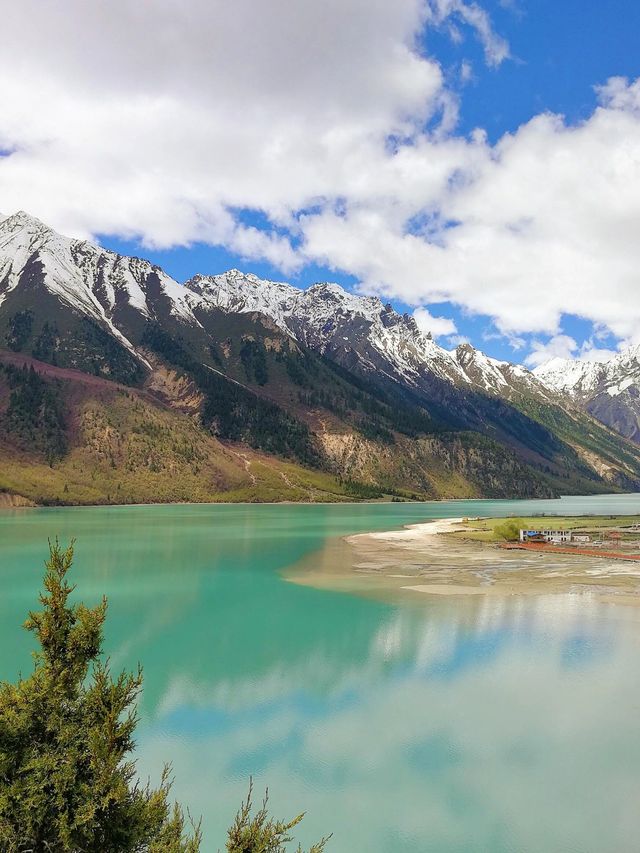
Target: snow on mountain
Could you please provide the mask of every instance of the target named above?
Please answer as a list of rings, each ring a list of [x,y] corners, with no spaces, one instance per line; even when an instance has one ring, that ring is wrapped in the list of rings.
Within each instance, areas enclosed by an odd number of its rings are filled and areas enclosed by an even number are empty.
[[[38,220],[21,211],[0,221],[0,305],[22,284],[31,285],[38,280],[49,293],[59,297],[61,301],[107,326],[113,335],[133,353],[134,347],[109,319],[104,307],[84,280],[73,253],[77,242],[61,236]]]
[[[90,318],[109,330],[116,339],[134,354],[136,349],[118,325],[117,314],[128,307],[148,318],[154,316],[150,296],[153,289],[154,299],[164,296],[170,314],[192,324],[197,323],[190,306],[194,298],[185,292],[184,288],[151,263],[142,259],[122,256],[84,241],[71,239],[59,234],[37,219],[21,211],[0,220],[0,306],[21,288],[41,288],[80,314]]]
[[[300,291],[289,284],[263,280],[252,274],[247,274],[233,268],[224,274],[212,276],[196,275],[184,285],[192,292],[202,296],[206,306],[219,308],[228,313],[260,313],[272,319],[282,331],[289,333],[286,321],[292,302]]]
[[[599,420],[633,441],[640,443],[640,346],[633,346],[605,361],[592,362],[555,359],[542,365],[534,371],[535,376],[551,390],[567,395]]]
[[[552,391],[568,393],[575,397],[587,396],[595,390],[604,378],[606,373],[604,364],[600,363],[558,358],[553,358],[533,370],[533,374]]]
[[[572,360],[556,358],[544,363],[533,371],[534,375],[549,388],[555,391],[569,393],[575,398],[584,400],[604,392],[614,398],[635,384],[640,385],[640,345],[629,348],[605,361],[592,361]]]
[[[75,311],[96,321],[132,352],[136,352],[129,336],[132,317],[162,321],[166,316],[191,326],[200,326],[201,313],[217,309],[230,313],[260,313],[302,344],[353,368],[357,362],[363,369],[385,375],[416,388],[433,378],[503,396],[524,388],[544,394],[544,388],[525,368],[492,359],[467,344],[450,353],[418,328],[412,316],[400,314],[376,297],[355,295],[332,283],[317,283],[303,291],[287,283],[266,281],[234,269],[217,276],[196,275],[182,286],[149,261],[108,251],[88,242],[66,238],[23,211],[0,219],[0,306],[20,289],[41,288]]]
[[[197,276],[186,283],[186,287],[198,294],[213,308],[242,313],[258,312],[270,318],[282,330],[304,345],[329,355],[354,353],[358,355],[362,364],[372,370],[385,369],[408,382],[412,382],[425,368],[448,381],[469,382],[453,355],[438,345],[427,335],[420,331],[412,317],[399,314],[375,297],[357,296],[332,283],[318,283],[303,291],[285,283],[259,280],[256,276],[233,270],[219,276]]]
[[[400,314],[376,297],[354,295],[336,284],[318,283],[303,291],[286,283],[261,280],[254,275],[233,270],[218,276],[194,276],[185,286],[200,296],[210,307],[233,313],[257,312],[270,318],[278,327],[301,343],[348,364],[357,356],[365,369],[384,373],[414,387],[428,374],[451,383],[475,388],[485,393],[509,396],[514,392],[528,392],[546,398],[549,392],[525,367],[493,359],[468,344],[462,345],[452,352],[438,345],[429,335],[420,331],[412,316]]]

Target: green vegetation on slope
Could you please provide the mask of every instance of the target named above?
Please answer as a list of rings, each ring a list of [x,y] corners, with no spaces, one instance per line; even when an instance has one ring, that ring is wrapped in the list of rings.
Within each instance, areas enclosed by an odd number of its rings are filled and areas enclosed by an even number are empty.
[[[39,373],[7,365],[7,371],[0,369],[0,419],[4,424],[10,397],[7,372],[33,379],[58,412],[64,412],[66,452],[53,458],[36,449],[46,441],[47,433],[30,433],[27,442],[7,428],[0,430],[0,490],[44,504],[87,504],[186,501],[283,501],[369,500],[392,496],[410,499],[503,495],[508,482],[514,495],[531,495],[532,475],[511,454],[481,436],[446,434],[413,439],[398,433],[393,444],[371,440],[348,426],[325,440],[333,446],[334,472],[310,468],[236,444],[221,444],[209,431],[203,430],[196,415],[169,408],[150,394],[35,363]],[[551,493],[543,482],[536,486],[538,495]]]
[[[281,331],[255,317],[212,312],[200,317],[208,333],[220,340],[218,367],[229,379],[248,384],[257,396],[273,403],[308,428],[320,461],[304,461],[333,472],[352,497],[373,499],[383,495],[417,499],[438,497],[549,496],[558,493],[557,484],[524,462],[511,449],[477,432],[455,430],[434,419],[415,397],[393,384],[382,385],[314,352],[301,347]],[[168,335],[161,330],[153,349],[165,362],[197,378],[193,363],[208,357],[195,341]],[[545,435],[547,430],[516,412],[517,416]],[[258,384],[253,365],[258,363],[264,367]],[[158,333],[155,325],[146,331],[146,340]],[[207,403],[202,410],[208,414]]]
[[[297,400],[306,410],[323,409],[351,424],[366,437],[393,444],[395,433],[411,437],[439,434],[445,431],[419,404],[409,405],[403,395],[389,388],[383,388],[343,368],[337,363],[309,351],[289,350],[279,354],[277,360],[283,362],[289,379],[301,389],[297,392]],[[292,394],[293,403],[296,399]]]
[[[208,335],[217,342],[215,363],[211,358],[211,365],[223,370],[226,376],[241,383],[250,385],[259,395],[272,401],[297,418],[313,426],[313,413],[320,411],[331,415],[365,434],[383,435],[390,441],[394,432],[412,436],[438,433],[442,428],[416,400],[410,400],[397,388],[384,388],[312,350],[303,347],[263,317],[245,314],[227,314],[221,311],[211,311],[198,315]],[[179,343],[197,362],[209,361],[207,348],[191,338],[186,330]],[[261,365],[256,378],[255,367]]]
[[[0,365],[0,371],[4,371],[7,378],[10,391],[9,403],[6,411],[0,420],[0,427],[12,435],[17,445],[22,448],[42,455],[50,465],[64,456],[67,450],[67,442],[62,403],[58,386],[54,386],[44,381],[32,367],[17,368],[11,365]]]
[[[559,406],[546,404],[532,397],[520,395],[513,399],[513,404],[529,417],[544,425],[565,443],[565,455],[570,452],[574,469],[579,475],[593,477],[593,469],[589,463],[599,462],[603,468],[610,467],[614,476],[613,481],[623,488],[633,489],[636,485],[640,466],[640,451],[631,443],[577,409],[571,415]]]
[[[13,312],[0,320],[0,346],[5,344],[12,351],[28,354],[41,361],[64,368],[78,369],[88,374],[107,378],[132,386],[138,385],[144,377],[144,368],[142,362],[95,320],[79,315],[70,308],[65,312],[60,312],[58,302],[46,290],[25,303],[24,296],[10,294],[7,301],[12,303],[18,300]]]
[[[59,412],[65,412],[67,452],[43,455],[36,440],[20,441],[19,431],[4,427],[0,434],[0,489],[43,503],[107,503],[239,500],[254,501],[401,498],[405,499],[551,496],[558,493],[612,490],[608,483],[564,472],[552,461],[545,471],[525,463],[517,453],[479,432],[444,429],[422,407],[410,403],[392,387],[380,387],[311,352],[301,349],[285,335],[236,320],[238,336],[221,342],[206,365],[191,354],[195,345],[148,323],[143,335],[150,360],[153,353],[177,372],[171,374],[186,395],[186,404],[154,387],[154,377],[165,370],[159,365],[146,385],[153,395],[111,386],[85,387],[81,393],[75,376],[63,382],[46,377],[39,384],[49,388]],[[0,417],[4,417],[0,387]]]
[[[240,357],[245,371],[246,377],[249,382],[254,382],[260,386],[264,386],[268,380],[268,373],[265,349],[257,341],[250,339],[245,339],[240,350]]]
[[[30,338],[33,326],[33,311],[26,309],[17,312],[9,318],[6,336],[7,347],[15,352],[20,352]]]
[[[347,492],[332,475],[257,452],[245,446],[225,446],[199,425],[198,419],[167,408],[144,393],[78,374],[61,380],[10,365],[0,365],[0,492],[23,496],[40,504],[82,504],[172,502],[344,500]],[[9,375],[20,380],[18,406],[9,384]],[[49,411],[56,413],[55,432],[50,429]],[[12,424],[18,427],[7,428],[10,411]]]
[[[293,458],[303,463],[321,467],[321,458],[310,431],[306,425],[283,410],[276,404],[264,399],[245,387],[220,375],[213,369],[197,361],[182,342],[162,329],[158,324],[149,323],[143,337],[143,344],[171,364],[180,368],[192,378],[205,398],[202,413],[202,421],[218,439],[243,442],[266,452]],[[255,367],[263,363],[254,356],[247,361],[254,376],[257,368],[261,380],[265,374],[262,367]]]

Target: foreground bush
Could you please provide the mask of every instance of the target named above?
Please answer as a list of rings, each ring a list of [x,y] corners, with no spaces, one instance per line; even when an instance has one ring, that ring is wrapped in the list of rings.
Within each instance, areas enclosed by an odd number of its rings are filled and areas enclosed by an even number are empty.
[[[270,817],[267,810],[268,794],[266,795],[261,808],[252,816],[252,786],[251,783],[246,801],[242,804],[233,825],[228,832],[227,849],[228,853],[285,853],[285,844],[293,840],[289,834],[290,830],[299,824],[305,815],[301,814],[289,822],[275,820]],[[308,853],[322,853],[328,840],[327,837],[311,847]],[[299,845],[297,853],[303,853]]]
[[[0,852],[5,853],[197,853],[201,846],[201,827],[185,817],[181,807],[169,803],[169,768],[165,768],[158,788],[139,785],[131,756],[137,717],[133,706],[142,686],[142,673],[122,673],[113,678],[107,664],[100,660],[107,600],[92,609],[67,601],[74,588],[65,579],[73,561],[73,546],[62,552],[57,542],[50,547],[40,611],[30,613],[25,627],[34,633],[39,643],[33,674],[15,684],[0,683]],[[229,853],[284,853],[290,830],[300,822],[302,815],[287,823],[269,819],[265,805],[252,817],[251,790],[228,834],[226,847]],[[308,853],[320,853],[324,848],[324,839]]]

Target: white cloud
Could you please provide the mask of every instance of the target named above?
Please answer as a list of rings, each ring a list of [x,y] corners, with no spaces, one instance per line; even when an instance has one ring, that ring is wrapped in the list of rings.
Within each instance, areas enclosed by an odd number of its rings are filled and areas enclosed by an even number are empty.
[[[456,163],[448,151],[434,152],[421,128],[438,114],[442,121],[438,138],[455,127],[457,99],[445,89],[439,64],[421,53],[419,38],[424,26],[453,14],[460,20],[477,15],[476,7],[455,2],[449,9],[420,0],[331,0],[320,4],[302,4],[293,0],[238,0],[231,6],[221,0],[161,0],[151,5],[117,0],[107,5],[68,0],[63,7],[26,0],[4,11],[0,63],[0,149],[14,153],[0,158],[0,197],[2,210],[26,209],[64,231],[82,235],[105,233],[139,237],[149,245],[170,246],[198,240],[221,244],[248,257],[264,257],[287,270],[296,265],[287,239],[248,232],[232,213],[240,207],[261,210],[274,223],[295,227],[295,212],[339,199],[396,210],[399,218],[423,196],[443,187]],[[394,185],[399,179],[403,185],[416,166],[415,200],[394,199]],[[403,140],[395,157],[388,147],[390,136]],[[484,29],[470,22],[484,40]]]
[[[434,338],[445,336],[453,335],[457,332],[457,328],[453,320],[445,317],[433,317],[427,308],[421,307],[414,310],[413,316],[419,328],[426,333],[430,332]]]
[[[461,83],[465,84],[471,82],[473,79],[473,67],[471,63],[465,60],[461,63],[459,71],[459,76]]]
[[[467,138],[454,134],[458,101],[445,85],[439,63],[424,54],[420,39],[425,27],[452,25],[461,36],[469,28],[482,43],[488,64],[499,65],[510,53],[479,4],[453,0],[331,0],[320,4],[274,1],[160,0],[152,5],[116,0],[107,5],[68,0],[64,5],[24,0],[5,9],[0,57],[0,150],[14,153],[0,157],[0,208],[8,213],[24,208],[67,233],[82,235],[105,233],[141,238],[147,245],[168,246],[200,241],[224,245],[247,259],[265,258],[287,273],[307,262],[323,263],[359,277],[363,288],[418,306],[446,300],[492,319],[497,330],[515,340],[528,333],[558,337],[563,314],[577,314],[627,342],[640,341],[639,271],[640,267],[640,82],[614,77],[598,89],[599,105],[584,123],[569,127],[561,116],[540,114],[492,147],[481,130]],[[246,227],[236,211],[246,208],[260,211],[274,226],[273,231]]]
[[[601,103],[605,106],[615,109],[633,112],[640,112],[640,78],[631,83],[627,78],[618,76],[610,78],[606,84],[595,87]]]
[[[584,341],[580,346],[573,337],[563,334],[558,334],[546,341],[534,340],[531,345],[531,351],[524,361],[529,366],[533,368],[537,367],[552,359],[575,360],[590,362],[605,362],[620,354],[620,349],[614,350],[607,348],[599,347],[593,337]],[[626,342],[621,342],[621,348],[625,346]]]
[[[640,242],[637,238],[637,224],[640,220],[640,116],[635,106],[639,83],[629,85],[616,81],[600,90],[601,104],[587,121],[573,128],[557,115],[539,115],[491,148],[481,133],[466,141],[452,137],[435,146],[425,143],[428,153],[417,144],[401,155],[414,162],[415,182],[396,180],[396,202],[389,215],[379,204],[374,211],[361,201],[352,203],[344,216],[327,210],[305,223],[308,251],[360,276],[366,289],[414,303],[450,301],[492,318],[499,332],[520,336],[524,333],[558,334],[563,314],[576,314],[631,342],[640,340]],[[435,211],[433,231],[427,238],[405,228],[420,209]],[[428,187],[420,173],[428,161],[432,172],[440,161],[451,180]],[[403,203],[406,207],[406,219],[396,216]]]
[[[224,243],[234,250],[247,243],[250,256],[265,249],[229,216],[229,208],[246,207],[264,209],[272,218],[287,218],[294,211],[325,197],[354,196],[386,157],[384,142],[389,134],[410,135],[440,106],[443,92],[439,64],[420,55],[414,43],[425,16],[421,0],[330,0],[321,4],[300,4],[294,0],[215,2],[195,0],[180,4],[167,0],[150,5],[118,0],[107,5],[68,0],[62,15],[58,5],[26,0],[3,15],[3,49],[0,53],[0,148],[16,150],[14,155],[0,159],[0,195],[3,210],[24,208],[68,231],[141,235],[149,244],[170,245],[199,240]],[[272,259],[288,262],[286,249],[271,250]]]
[[[582,361],[599,362],[604,362],[609,360],[620,354],[620,349],[616,350],[608,348],[598,347],[591,338],[583,343],[580,349],[579,359]],[[621,348],[624,348],[626,342],[621,342]]]
[[[510,49],[507,41],[493,30],[490,17],[484,8],[474,2],[464,2],[464,0],[427,0],[427,20],[437,26],[446,21],[452,40],[457,43],[462,42],[463,36],[460,30],[456,25],[456,20],[472,28],[482,44],[487,63],[493,67],[497,67],[510,56]]]
[[[532,342],[532,352],[525,358],[525,363],[531,367],[534,368],[552,359],[573,359],[578,349],[578,345],[574,338],[563,334],[552,337],[548,342],[536,341]]]
[[[471,343],[470,339],[466,336],[462,335],[452,335],[447,338],[447,344],[452,348],[457,348],[458,346]]]

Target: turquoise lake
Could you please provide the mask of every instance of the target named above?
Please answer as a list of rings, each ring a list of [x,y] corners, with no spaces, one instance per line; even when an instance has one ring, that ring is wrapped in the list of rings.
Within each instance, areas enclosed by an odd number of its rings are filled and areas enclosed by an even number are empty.
[[[385,530],[433,518],[539,512],[615,514],[640,512],[640,494],[549,501],[463,501],[424,504],[160,506],[10,510],[0,511],[0,679],[13,679],[30,668],[31,637],[19,628],[30,608],[36,607],[48,537],[77,538],[74,579],[78,596],[90,605],[106,593],[109,603],[105,648],[114,669],[144,666],[145,680],[137,738],[138,772],[157,781],[164,761],[173,763],[174,795],[196,815],[203,815],[206,852],[224,848],[225,833],[253,775],[258,800],[268,784],[272,810],[284,818],[308,811],[298,837],[305,844],[333,831],[327,853],[629,853],[640,850],[640,607],[597,604],[588,596],[488,599],[396,602],[320,590],[286,581],[281,572],[317,551],[332,537],[372,530]]]

